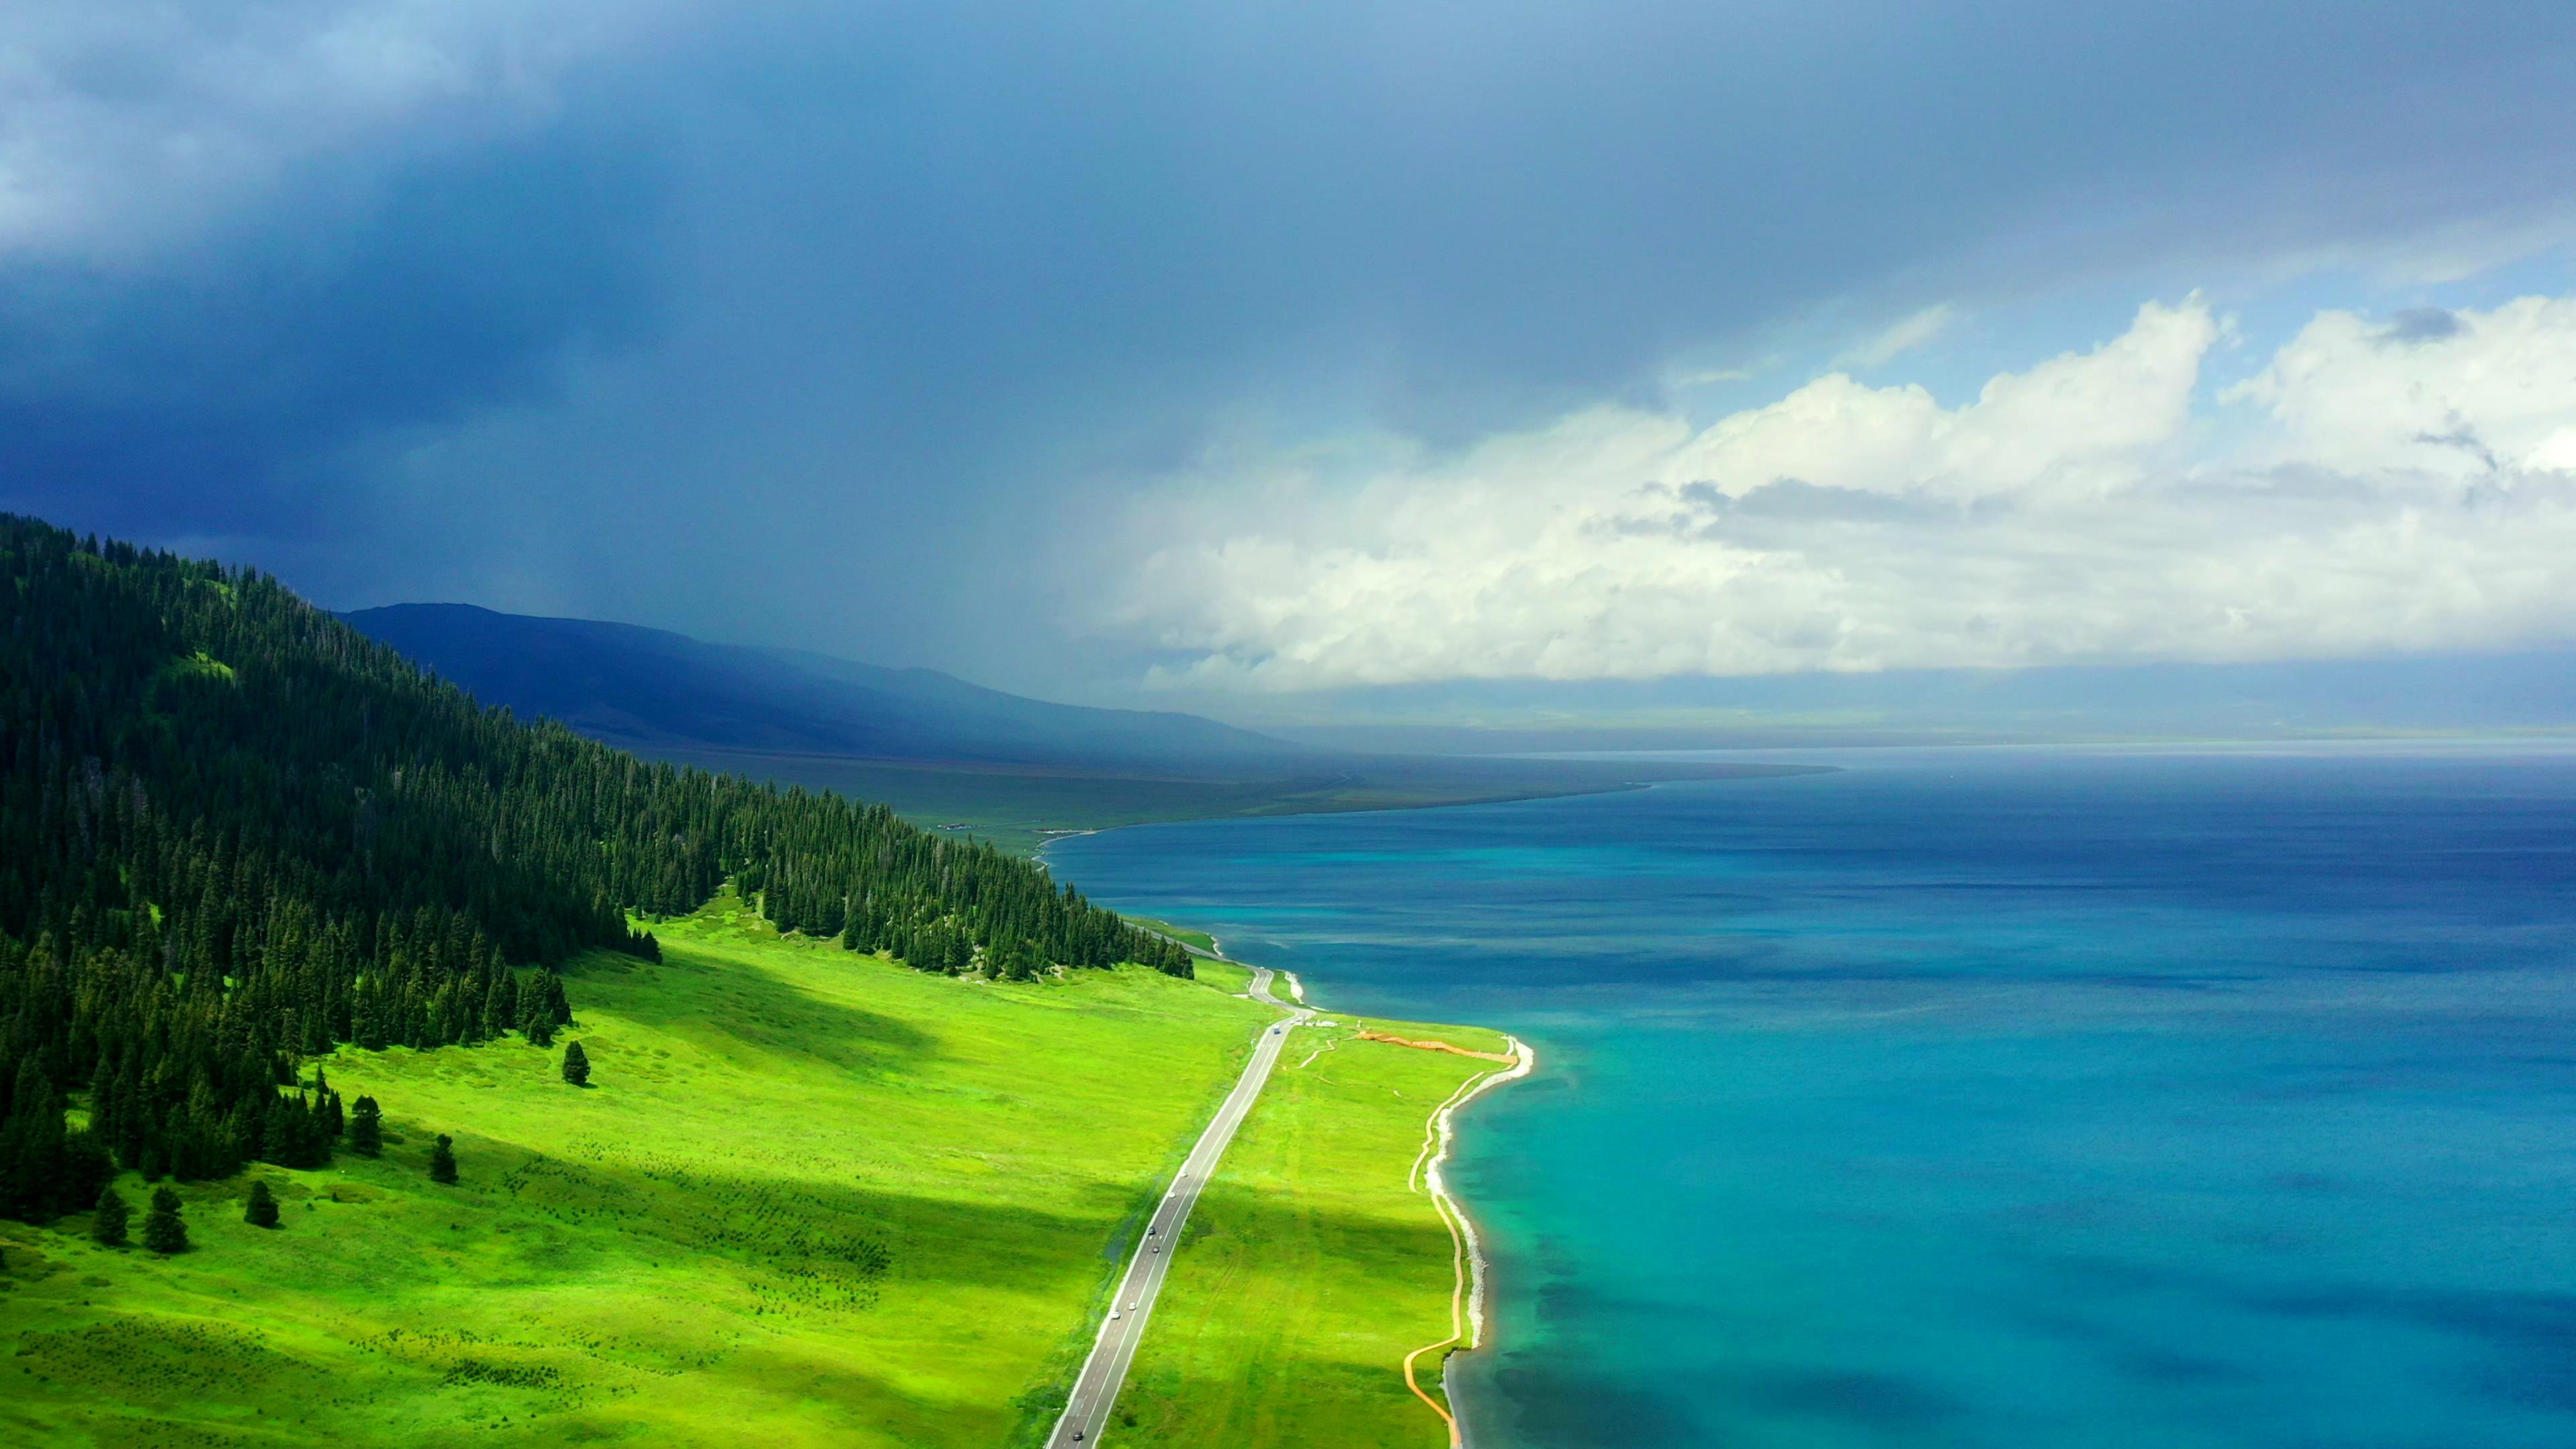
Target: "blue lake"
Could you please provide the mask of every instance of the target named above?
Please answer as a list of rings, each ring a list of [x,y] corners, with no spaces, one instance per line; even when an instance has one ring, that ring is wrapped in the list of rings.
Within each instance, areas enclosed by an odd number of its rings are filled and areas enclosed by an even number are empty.
[[[1455,1179],[1492,1240],[1497,1343],[1455,1367],[1474,1449],[1690,1446],[2442,1446],[2576,1446],[2576,756],[2543,748],[2359,749],[2308,752],[1886,751],[1830,755],[1840,772],[1463,809],[1152,826],[1060,842],[1049,862],[1103,902],[1212,929],[1246,959],[1299,971],[1322,1004],[1383,1016],[1495,1024],[1535,1044],[1542,1071],[1471,1109]]]

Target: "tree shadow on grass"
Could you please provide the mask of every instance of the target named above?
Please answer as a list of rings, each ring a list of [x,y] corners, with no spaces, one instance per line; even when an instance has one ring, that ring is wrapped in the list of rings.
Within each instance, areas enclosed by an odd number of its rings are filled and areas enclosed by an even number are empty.
[[[1358,1446],[1436,1444],[1446,1436],[1435,1414],[1406,1388],[1401,1371],[1403,1353],[1446,1334],[1452,1247],[1448,1233],[1427,1213],[1392,1214],[1321,1207],[1274,1190],[1228,1183],[1220,1171],[1177,1239],[1165,1310],[1205,1306],[1200,1291],[1223,1293],[1219,1313],[1240,1315],[1239,1361],[1216,1365],[1193,1361],[1203,1353],[1195,1341],[1172,1345],[1169,1335],[1196,1332],[1193,1320],[1172,1318],[1150,1331],[1141,1358],[1148,1368],[1133,1375],[1111,1425],[1123,1438],[1143,1442]],[[1334,1276],[1311,1300],[1233,1281],[1246,1261],[1289,1273],[1318,1253],[1334,1261]],[[1383,1362],[1350,1359],[1354,1317],[1383,1341]],[[1156,1349],[1158,1336],[1190,1366],[1181,1370]],[[1301,1326],[1302,1311],[1319,1312],[1321,1320]]]
[[[598,1005],[730,1058],[748,1054],[800,1056],[870,1078],[937,1056],[939,1037],[909,1021],[826,998],[769,972],[689,951],[684,943],[673,943],[663,962],[649,967],[604,953],[592,953],[567,966],[563,974],[570,985],[594,987]],[[683,1011],[663,976],[692,977]],[[648,978],[640,984],[619,979],[639,976]],[[577,997],[574,1003],[577,1018],[583,1002]]]
[[[1405,1388],[1398,1364],[1356,1361],[1323,1351],[1283,1353],[1255,1363],[1199,1367],[1185,1374],[1161,1363],[1132,1374],[1113,1411],[1107,1436],[1133,1443],[1222,1444],[1232,1449],[1298,1449],[1329,1444],[1334,1449],[1427,1449],[1446,1442],[1446,1429],[1432,1409]]]
[[[627,1257],[667,1244],[669,1258],[708,1254],[754,1268],[805,1259],[843,1257],[843,1246],[864,1241],[884,1246],[888,1280],[1018,1290],[1056,1278],[1093,1280],[1124,1269],[1137,1244],[1118,1240],[1139,1206],[1157,1200],[1164,1182],[1141,1171],[1124,1182],[1105,1174],[1082,1187],[1072,1206],[1038,1206],[1009,1200],[1006,1178],[991,1197],[779,1177],[665,1158],[591,1160],[549,1155],[508,1143],[492,1143],[477,1155],[523,1157],[517,1167],[459,1185],[488,1211],[517,1214],[581,1230]],[[1289,1208],[1273,1195],[1215,1189],[1199,1206],[1194,1222],[1205,1223],[1219,1204],[1229,1229],[1257,1241],[1280,1241],[1292,1230],[1322,1233],[1339,1254],[1375,1263],[1415,1263],[1434,1276],[1446,1274],[1450,1242],[1440,1227],[1372,1217]],[[1191,1248],[1183,1244],[1175,1263],[1187,1264]]]
[[[1139,1201],[1160,1192],[1154,1163],[1110,1164],[1066,1206],[1040,1207],[965,1192],[903,1191],[761,1173],[756,1162],[693,1164],[644,1154],[581,1161],[468,1134],[459,1143],[469,1171],[458,1185],[433,1188],[407,1159],[379,1183],[369,1213],[413,1199],[408,1214],[342,1219],[333,1229],[370,1264],[360,1296],[315,1298],[317,1317],[367,1362],[399,1370],[400,1394],[430,1394],[446,1411],[523,1414],[569,1425],[584,1415],[533,1404],[528,1385],[556,1364],[569,1382],[634,1383],[647,1395],[684,1394],[702,1370],[728,1382],[746,1372],[739,1354],[761,1359],[760,1383],[799,1381],[877,1421],[885,1412],[929,1411],[917,1363],[882,1383],[861,1382],[874,1343],[914,1338],[944,1291],[1001,1290],[1028,1307],[1021,1321],[960,1370],[959,1386],[1017,1383],[1021,1399],[1071,1378],[1123,1259],[1105,1259],[1101,1249]],[[242,1373],[235,1346],[209,1343],[207,1355],[155,1332],[147,1379],[128,1384],[84,1347],[97,1375],[82,1389],[100,1403],[213,1422],[267,1405],[289,1375]],[[1306,1233],[1367,1262],[1419,1261],[1441,1272],[1448,1241],[1436,1227],[1366,1216],[1324,1214],[1220,1181],[1199,1210],[1256,1245]],[[1375,1402],[1395,1368],[1290,1355],[1264,1371],[1300,1376],[1298,1393]],[[218,1272],[202,1285],[216,1303],[229,1291]],[[649,1397],[619,1415],[650,1421]],[[173,1409],[172,1387],[186,1389],[190,1406]],[[458,1293],[470,1293],[475,1309],[460,1316]]]
[[[924,1401],[918,1382],[897,1383],[841,1356],[816,1357],[794,1338],[761,1340],[716,1354],[656,1355],[586,1326],[531,1322],[461,1331],[447,1318],[394,1309],[366,1323],[336,1318],[329,1327],[339,1342],[220,1324],[165,1310],[84,1314],[90,1321],[24,1334],[14,1355],[25,1383],[12,1392],[19,1408],[39,1410],[21,1426],[54,1425],[21,1442],[147,1446],[390,1443],[456,1443],[498,1430],[568,1442],[739,1443],[766,1427],[797,1443],[818,1412],[885,1430],[882,1441],[910,1445],[944,1437],[989,1442],[1005,1417],[966,1394]],[[693,1390],[719,1390],[736,1416],[716,1435],[687,1413],[656,1415],[656,1405],[684,1405]],[[959,1416],[986,1418],[983,1434],[956,1435]],[[721,1388],[699,1376],[725,1363]],[[760,1412],[763,1395],[775,1404],[774,1416]]]

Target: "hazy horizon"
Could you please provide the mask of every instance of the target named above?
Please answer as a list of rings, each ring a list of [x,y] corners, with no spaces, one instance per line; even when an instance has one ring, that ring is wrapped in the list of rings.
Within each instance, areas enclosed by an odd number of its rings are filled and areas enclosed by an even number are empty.
[[[2461,735],[2576,729],[2576,648],[2482,654],[2437,654],[2248,665],[2163,662],[2130,665],[1853,672],[1618,681],[1450,681],[1291,695],[1151,693],[1108,701],[1110,706],[1190,713],[1321,748],[1399,752],[1487,752],[1806,747],[2106,739],[2278,739],[2351,733]],[[763,649],[756,641],[702,640],[718,646]],[[999,687],[946,670],[934,670],[982,688]]]

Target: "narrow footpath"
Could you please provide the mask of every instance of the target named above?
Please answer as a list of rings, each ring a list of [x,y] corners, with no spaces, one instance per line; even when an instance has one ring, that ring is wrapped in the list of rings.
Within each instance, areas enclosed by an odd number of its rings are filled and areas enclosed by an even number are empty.
[[[1139,1243],[1071,1393],[1067,1406],[1047,1443],[1053,1449],[1096,1445],[1108,1420],[1170,1264],[1169,1252],[1208,1178],[1271,1073],[1292,1028],[1315,1014],[1300,1004],[1284,1020],[1264,1029],[1250,1062],[1187,1158],[1148,1222],[1146,1235]],[[1270,992],[1271,970],[1255,967],[1247,994],[1255,1000],[1280,1005]]]

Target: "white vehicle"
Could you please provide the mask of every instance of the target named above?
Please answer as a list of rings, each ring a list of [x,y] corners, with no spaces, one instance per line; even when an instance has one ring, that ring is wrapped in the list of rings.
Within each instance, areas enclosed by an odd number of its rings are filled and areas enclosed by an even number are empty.
[[[1108,1317],[1113,1321],[1118,1320],[1121,1316],[1121,1311],[1114,1307]]]

